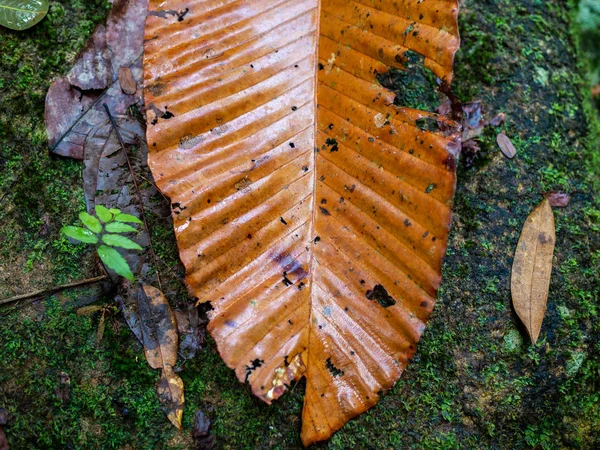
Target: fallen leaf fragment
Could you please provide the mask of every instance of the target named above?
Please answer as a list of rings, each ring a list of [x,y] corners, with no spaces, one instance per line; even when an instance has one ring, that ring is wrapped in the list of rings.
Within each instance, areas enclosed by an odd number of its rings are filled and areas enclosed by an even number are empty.
[[[189,304],[180,309],[175,309],[174,312],[176,319],[179,336],[179,354],[185,359],[192,359],[196,354],[200,348],[204,340],[204,329],[201,330],[200,326],[200,322],[198,314],[198,308],[193,304]]]
[[[57,388],[55,388],[55,393],[58,399],[62,402],[63,406],[69,402],[70,396],[70,387],[71,383],[70,376],[65,372],[60,372],[58,379],[58,383],[59,383]]]
[[[9,444],[5,434],[3,430],[2,426],[0,426],[0,450],[9,450]]]
[[[184,384],[180,377],[174,372],[172,366],[167,364],[162,370],[160,379],[157,385],[157,392],[159,400],[165,413],[171,422],[179,429],[181,429],[181,424],[184,407]]]
[[[546,197],[552,207],[565,207],[569,205],[571,198],[569,194],[562,192],[552,192],[548,194],[547,193]]]
[[[7,410],[5,408],[1,407],[0,408],[0,426],[3,426],[7,424],[8,422],[9,415]]]
[[[516,154],[516,149],[509,138],[503,133],[499,133],[497,136],[497,142],[503,154],[508,158],[512,159]]]
[[[120,86],[122,90],[125,94],[133,95],[137,90],[137,83],[130,68],[126,66],[119,68],[118,78]]]
[[[546,309],[552,266],[552,259],[556,239],[553,213],[548,199],[544,199],[527,218],[522,230],[518,243],[513,263],[511,279],[511,290],[513,305],[519,317],[527,329],[533,344],[537,341]]]
[[[141,89],[138,95],[129,95],[124,92],[119,84],[119,68],[126,67],[132,71],[132,78],[142,80],[143,33],[145,17],[149,0],[115,0],[106,20],[106,25],[99,25],[86,44],[69,73],[53,82],[46,97],[45,121],[51,152],[78,159],[83,159],[88,138],[94,130],[107,124],[108,120],[101,104],[106,103],[115,116],[125,115],[130,106],[134,105],[143,108]]]
[[[211,450],[215,447],[216,441],[216,437],[210,434],[212,424],[208,416],[200,410],[197,410],[194,416],[194,425],[192,433],[192,436],[194,440],[194,450]]]
[[[173,312],[165,296],[157,289],[148,285],[140,285],[138,289],[138,310],[140,317],[140,323],[144,348],[147,361],[152,368],[157,369],[175,366],[177,360],[178,344],[177,326]]]

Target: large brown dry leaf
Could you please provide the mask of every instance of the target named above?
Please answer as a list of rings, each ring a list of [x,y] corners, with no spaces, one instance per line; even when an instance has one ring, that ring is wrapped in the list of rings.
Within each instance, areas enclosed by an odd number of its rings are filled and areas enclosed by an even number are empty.
[[[528,217],[523,227],[518,243],[513,263],[511,281],[511,291],[514,308],[527,330],[534,345],[539,336],[546,309],[552,266],[552,259],[556,238],[553,212],[548,199],[544,199]]]
[[[131,105],[143,106],[141,89],[132,95],[126,94],[119,83],[119,71],[122,66],[130,69],[133,78],[140,84],[142,76],[143,31],[144,19],[148,5],[148,0],[115,0],[105,24],[98,26],[80,54],[68,74],[53,82],[46,97],[45,122],[49,141],[50,152],[83,160],[86,146],[91,132],[107,125],[109,122],[103,107],[105,102],[116,117],[123,115]]]
[[[436,114],[394,106],[394,94],[376,81],[379,74],[404,67],[408,49],[423,55],[424,64],[447,86],[451,80],[453,56],[459,45],[456,0],[377,0],[363,3],[344,0],[151,0],[146,26],[144,66],[144,92],[147,109],[149,163],[159,188],[171,198],[177,238],[190,289],[200,302],[212,302],[210,331],[226,364],[267,404],[284,392],[280,385],[306,375],[302,438],[305,444],[328,438],[348,420],[376,404],[382,392],[391,388],[405,368],[433,308],[451,220],[450,207],[455,185],[455,150],[460,137],[455,123]],[[423,131],[423,122],[445,131]]]

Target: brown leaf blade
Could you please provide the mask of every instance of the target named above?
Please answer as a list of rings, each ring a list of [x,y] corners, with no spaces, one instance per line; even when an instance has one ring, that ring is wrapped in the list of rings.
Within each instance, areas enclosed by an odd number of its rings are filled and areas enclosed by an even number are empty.
[[[509,138],[503,133],[499,133],[497,136],[497,142],[502,152],[507,158],[511,159],[517,154],[516,149]]]
[[[144,94],[147,105],[147,135],[150,165],[158,187],[171,198],[176,234],[190,292],[213,307],[208,327],[223,359],[262,401],[270,403],[301,375],[306,377],[302,438],[306,445],[328,438],[351,418],[374,406],[382,393],[393,387],[410,359],[434,305],[450,225],[459,125],[444,116],[394,105],[395,93],[379,84],[380,75],[407,68],[415,52],[446,88],[451,81],[453,57],[459,45],[457,0],[406,1],[380,0],[370,5],[342,0],[263,0],[239,2],[151,0],[146,25],[144,64]],[[169,11],[188,11],[181,20]]]
[[[511,291],[514,308],[529,334],[533,344],[535,344],[539,336],[546,309],[552,266],[552,260],[556,238],[553,212],[548,200],[544,199],[527,218],[522,230],[518,243],[513,263],[511,279]]]
[[[157,289],[148,285],[140,285],[138,292],[138,310],[140,317],[139,323],[141,328],[144,348],[146,358],[150,366],[155,369],[163,369],[167,366],[174,367],[177,361],[178,343],[177,325],[174,314],[165,296]]]
[[[181,425],[184,407],[184,384],[182,380],[173,370],[172,366],[166,364],[162,370],[160,379],[157,385],[157,393],[162,407],[171,423],[179,429],[183,426]]]

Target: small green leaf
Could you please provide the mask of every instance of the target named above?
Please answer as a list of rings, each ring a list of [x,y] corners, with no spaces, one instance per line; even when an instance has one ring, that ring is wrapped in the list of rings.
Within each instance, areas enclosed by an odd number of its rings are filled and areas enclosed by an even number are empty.
[[[96,213],[100,220],[105,223],[109,222],[113,220],[113,215],[107,208],[102,205],[96,205],[95,208]]]
[[[105,228],[107,232],[116,233],[120,233],[137,232],[138,230],[130,225],[124,223],[118,222],[112,222],[108,224],[107,224]]]
[[[33,26],[42,20],[48,12],[48,0],[0,0],[0,25],[4,26],[10,29],[17,30],[24,30]]]
[[[113,248],[103,245],[98,248],[98,254],[102,262],[109,268],[113,270],[118,274],[126,278],[131,281],[133,281],[134,277],[128,264],[126,260],[120,255],[118,251]]]
[[[120,222],[136,223],[140,224],[144,223],[141,220],[134,216],[129,214],[119,214],[115,217],[115,221]]]
[[[114,215],[116,215],[120,214],[121,211],[119,209],[115,208],[110,208],[109,211],[110,212]]]
[[[86,212],[82,212],[79,214],[79,218],[88,229],[95,233],[100,233],[102,230],[102,226],[99,220],[95,217],[91,215]]]
[[[124,236],[116,234],[107,234],[103,236],[102,235],[102,239],[105,244],[112,246],[120,247],[128,249],[142,250],[142,247],[130,239]]]
[[[72,226],[67,226],[62,228],[61,227],[61,232],[67,236],[73,239],[77,240],[81,242],[94,244],[98,242],[97,236],[91,231],[84,228]]]

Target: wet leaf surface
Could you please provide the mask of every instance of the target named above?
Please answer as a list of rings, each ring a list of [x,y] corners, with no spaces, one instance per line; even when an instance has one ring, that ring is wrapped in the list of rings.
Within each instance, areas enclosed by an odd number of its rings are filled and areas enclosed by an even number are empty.
[[[552,266],[552,261],[556,237],[553,212],[548,199],[544,199],[527,218],[522,230],[514,257],[511,279],[511,291],[514,308],[529,334],[533,344],[535,344],[539,336],[546,309]]]
[[[459,124],[442,115],[406,107],[404,100],[419,104],[415,90],[389,91],[385,79],[406,80],[405,74],[429,69],[446,90],[452,78],[452,61],[458,46],[457,1],[379,1],[370,6],[338,0],[216,2],[151,1],[145,35],[144,75],[149,163],[158,187],[171,199],[176,235],[190,290],[200,301],[212,304],[209,329],[226,364],[234,369],[239,380],[248,383],[256,396],[268,403],[299,376],[307,377],[302,436],[305,445],[328,438],[351,418],[375,405],[381,395],[392,387],[408,363],[434,305],[450,225],[456,161],[460,146]]]
[[[21,31],[32,27],[41,21],[46,15],[48,11],[48,0],[0,0],[0,25],[13,30]]]

